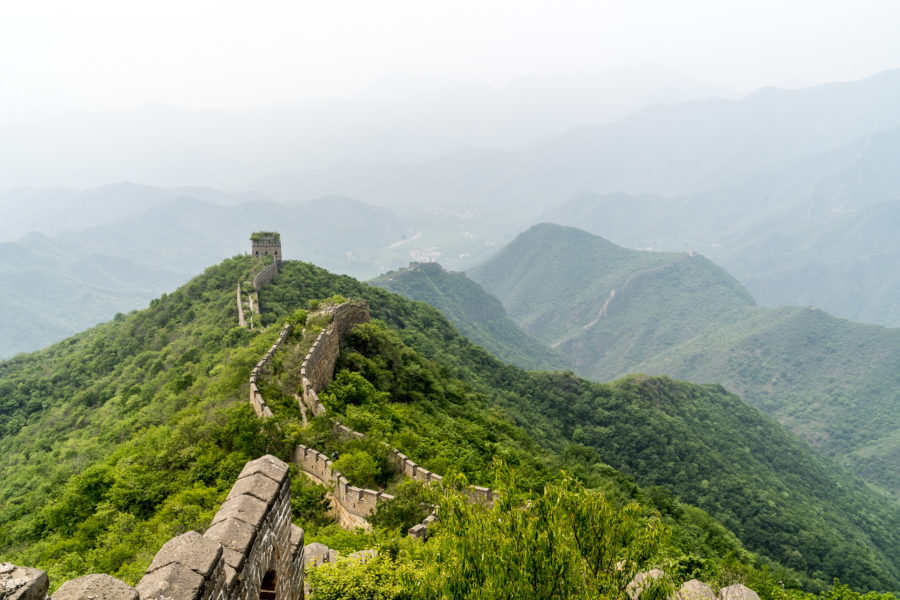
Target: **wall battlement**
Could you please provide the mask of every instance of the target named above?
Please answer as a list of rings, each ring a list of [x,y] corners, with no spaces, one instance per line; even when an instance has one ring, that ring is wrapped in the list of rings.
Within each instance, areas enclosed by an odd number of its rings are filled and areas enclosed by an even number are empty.
[[[339,352],[341,339],[355,326],[370,321],[368,302],[354,303],[349,302],[324,309],[332,315],[332,323],[321,331],[301,364],[301,385],[300,396],[308,411],[314,416],[325,414],[325,408],[319,400],[317,393],[331,382]]]
[[[262,595],[277,600],[304,600],[304,531],[291,523],[290,500],[290,481],[287,463],[269,455],[247,462],[205,534],[191,531],[168,540],[156,554],[140,582],[134,587],[108,575],[92,574],[65,582],[53,595],[53,600],[82,600],[86,598],[100,598],[104,600],[258,600]],[[27,586],[17,591],[12,600],[45,600],[48,587],[47,575],[38,569],[17,569],[40,574]]]
[[[326,414],[326,409],[319,399],[318,392],[325,388],[333,379],[335,366],[340,350],[340,341],[354,326],[369,321],[368,304],[360,305],[345,303],[328,308],[333,316],[331,325],[322,330],[307,354],[301,366],[301,400],[308,411],[315,416]],[[392,496],[371,490],[363,490],[361,495],[355,491],[349,495],[341,489],[342,476],[331,471],[331,462],[324,455],[304,446],[299,446],[295,449],[294,460],[306,472],[325,485],[335,484],[335,499],[338,512],[347,522],[349,526],[369,526],[365,519],[375,508],[378,501],[392,498]],[[443,477],[420,466],[396,449],[391,447],[389,459],[396,468],[407,477],[425,484],[439,483],[443,481]],[[493,503],[497,494],[488,488],[471,485],[468,492],[473,501]],[[427,536],[427,526],[438,518],[433,511],[423,522],[409,529],[410,536],[423,538]],[[336,420],[334,426],[336,436],[362,438],[364,434],[352,430]]]
[[[352,486],[346,478],[339,472],[333,469],[333,462],[322,453],[303,445],[299,445],[295,448],[293,460],[305,472],[322,485],[333,486],[332,496],[335,500],[337,517],[342,527],[349,528],[361,527],[365,529],[371,528],[366,518],[374,512],[378,503],[384,501],[393,499],[394,496],[380,491]]]
[[[270,408],[266,405],[264,400],[258,389],[258,382],[259,376],[262,371],[268,364],[278,350],[284,343],[292,331],[293,326],[288,322],[282,330],[279,336],[274,344],[260,360],[251,371],[249,382],[249,399],[257,416],[264,418],[269,418],[273,416]]]

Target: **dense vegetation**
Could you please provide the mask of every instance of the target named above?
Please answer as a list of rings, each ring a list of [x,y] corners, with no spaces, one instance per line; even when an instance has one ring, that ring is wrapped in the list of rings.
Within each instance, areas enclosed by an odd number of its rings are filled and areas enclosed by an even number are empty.
[[[900,330],[852,323],[816,310],[795,308],[767,309],[757,307],[733,278],[701,257],[625,250],[580,230],[543,224],[523,234],[486,264],[470,273],[474,279],[499,296],[518,322],[566,356],[578,374],[603,381],[635,372],[665,374],[695,382],[717,382],[778,419],[826,454],[870,481],[897,495],[900,491],[900,368]]]
[[[155,300],[147,310],[125,315],[39,352],[0,363],[0,552],[5,560],[47,569],[55,586],[85,572],[106,572],[135,583],[162,542],[181,532],[205,528],[245,462],[266,452],[287,456],[281,433],[269,424],[262,427],[245,400],[247,373],[273,339],[273,334],[255,336],[235,326],[234,284],[251,267],[249,258],[240,257],[210,269],[174,293]]]
[[[592,494],[599,489],[616,512],[637,501],[640,524],[658,515],[672,537],[661,540],[653,559],[679,577],[727,572],[775,589],[777,580],[819,588],[832,575],[860,588],[898,589],[893,576],[897,525],[887,507],[858,498],[856,483],[831,470],[804,445],[720,389],[695,386],[658,378],[625,380],[616,384],[592,384],[568,374],[531,374],[503,364],[462,336],[435,309],[302,263],[286,261],[284,271],[260,295],[265,320],[277,326],[260,333],[237,328],[234,286],[252,267],[250,258],[238,257],[213,268],[144,311],[128,314],[45,350],[0,364],[0,385],[5,386],[0,447],[0,558],[48,569],[55,585],[72,576],[99,570],[135,582],[159,546],[172,535],[205,527],[246,460],[267,452],[283,457],[300,440],[327,451],[329,426],[320,418],[304,429],[290,402],[279,403],[278,377],[267,379],[276,419],[260,422],[246,402],[248,372],[276,337],[281,319],[307,319],[299,309],[335,293],[369,301],[375,323],[356,329],[343,350],[335,383],[322,395],[336,416],[369,435],[371,441],[347,448],[359,475],[378,485],[395,485],[378,459],[377,440],[387,441],[430,469],[477,483],[498,485],[491,461],[500,457],[514,472],[524,498],[556,487],[563,467]],[[418,573],[434,564],[421,549],[395,539],[411,515],[398,511],[381,517],[394,538],[348,535],[328,527],[322,490],[294,478],[292,513],[314,538],[350,551],[382,541]],[[748,547],[764,555],[756,559],[722,524],[683,501],[695,502],[740,531]],[[285,372],[289,352],[301,353],[307,339],[297,331],[275,367]],[[798,576],[785,569],[767,576],[765,569],[771,559],[806,572]],[[412,488],[406,497],[408,506],[423,498]],[[518,531],[541,533],[525,520]]]
[[[322,288],[370,301],[372,317],[382,320],[410,348],[486,397],[490,406],[501,407],[543,447],[558,455],[581,449],[634,477],[641,485],[663,485],[740,531],[748,547],[820,580],[839,575],[843,581],[872,589],[897,589],[892,570],[900,540],[900,509],[821,457],[777,424],[716,386],[695,386],[663,378],[631,379],[609,385],[591,383],[568,374],[529,374],[503,364],[461,337],[438,312],[347,278],[338,278],[303,263],[287,263],[276,284],[262,291],[261,302],[273,315],[286,314],[289,308],[310,301]],[[384,346],[359,342],[355,352],[376,362],[391,354]],[[395,394],[396,389],[378,387],[390,376],[371,374],[372,366],[347,365],[363,374],[377,389]],[[416,450],[396,439],[395,444],[416,460]],[[418,422],[409,422],[408,427],[418,432],[427,429]],[[445,431],[435,428],[435,438],[440,441]],[[395,363],[387,371],[398,372]]]
[[[413,263],[408,268],[388,273],[369,282],[411,299],[425,302],[441,311],[467,338],[480,345],[505,362],[527,369],[546,369],[561,370],[569,367],[565,359],[538,340],[520,329],[508,316],[499,300],[490,294],[463,274],[445,271],[436,263]]]

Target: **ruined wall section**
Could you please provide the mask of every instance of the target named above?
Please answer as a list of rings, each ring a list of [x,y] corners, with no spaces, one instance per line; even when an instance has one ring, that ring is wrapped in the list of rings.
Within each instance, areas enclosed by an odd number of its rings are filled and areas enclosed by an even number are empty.
[[[241,285],[240,281],[237,285],[236,299],[237,303],[238,314],[239,324],[240,327],[246,327],[247,325],[243,310],[242,295]]]
[[[253,277],[253,286],[257,292],[263,287],[271,282],[277,274],[281,265],[281,260],[273,260],[273,262],[268,265]]]
[[[289,323],[285,325],[276,341],[273,345],[254,367],[251,371],[249,382],[249,400],[254,409],[255,413],[262,418],[269,418],[273,416],[271,410],[266,404],[260,393],[257,385],[260,374],[284,343],[292,331],[293,326]]]
[[[325,414],[325,407],[321,403],[317,394],[332,381],[341,341],[354,326],[368,322],[370,318],[368,302],[358,303],[349,302],[323,309],[332,315],[331,324],[321,331],[303,361],[301,368],[301,385],[300,396],[308,411],[314,416]]]

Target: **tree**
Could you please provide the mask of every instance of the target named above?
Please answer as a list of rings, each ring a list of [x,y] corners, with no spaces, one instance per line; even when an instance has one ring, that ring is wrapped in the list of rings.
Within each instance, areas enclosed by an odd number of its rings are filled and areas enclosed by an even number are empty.
[[[515,473],[499,461],[495,465],[501,497],[491,506],[472,502],[464,491],[444,491],[434,502],[440,506],[438,533],[425,545],[430,556],[425,563],[425,574],[416,584],[423,597],[487,599],[502,598],[628,598],[626,586],[655,556],[667,532],[657,515],[644,516],[635,502],[617,508],[601,492],[589,490],[565,474],[558,480],[548,484],[538,493],[525,491],[517,483]],[[666,596],[671,590],[665,581],[654,581],[644,589],[641,597]]]

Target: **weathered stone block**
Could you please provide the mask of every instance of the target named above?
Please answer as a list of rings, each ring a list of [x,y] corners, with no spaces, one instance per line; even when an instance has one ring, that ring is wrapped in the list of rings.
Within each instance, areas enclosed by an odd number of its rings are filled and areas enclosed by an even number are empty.
[[[191,531],[171,539],[159,550],[148,568],[146,572],[151,573],[170,564],[176,563],[186,567],[205,577],[210,577],[221,557],[223,549],[221,544],[196,532]]]
[[[139,594],[136,589],[117,579],[105,574],[93,574],[70,580],[61,585],[53,595],[53,600],[139,600]]]
[[[665,578],[666,574],[662,571],[658,569],[651,569],[650,571],[638,573],[630,583],[626,587],[626,591],[632,599],[637,599],[640,594],[651,585],[653,581]]]
[[[247,494],[267,503],[272,503],[278,495],[279,483],[268,477],[260,473],[255,474],[239,479],[236,482],[230,491],[226,499],[230,499],[237,496]]]
[[[212,525],[230,519],[237,519],[246,523],[258,529],[265,518],[268,506],[267,503],[250,495],[240,495],[226,499],[213,519]]]
[[[218,542],[224,547],[235,551],[241,554],[246,554],[250,548],[256,536],[256,529],[251,525],[243,521],[234,518],[230,518],[214,524],[206,531],[205,536]]]
[[[205,578],[192,570],[179,564],[170,564],[142,577],[136,588],[142,600],[195,600],[201,597],[205,583]]]
[[[290,544],[293,551],[292,553],[296,553],[297,549],[303,547],[304,541],[305,533],[303,529],[291,523],[290,530]]]
[[[244,554],[228,548],[223,548],[223,560],[226,565],[238,571],[242,571],[244,564],[246,558]]]
[[[275,457],[270,455],[266,455],[257,459],[248,462],[242,470],[238,478],[240,479],[257,473],[261,473],[280,484],[288,478],[288,465]]]
[[[49,585],[49,580],[45,571],[36,568],[16,566],[10,563],[0,563],[0,598],[7,600],[42,600],[46,595]]]

